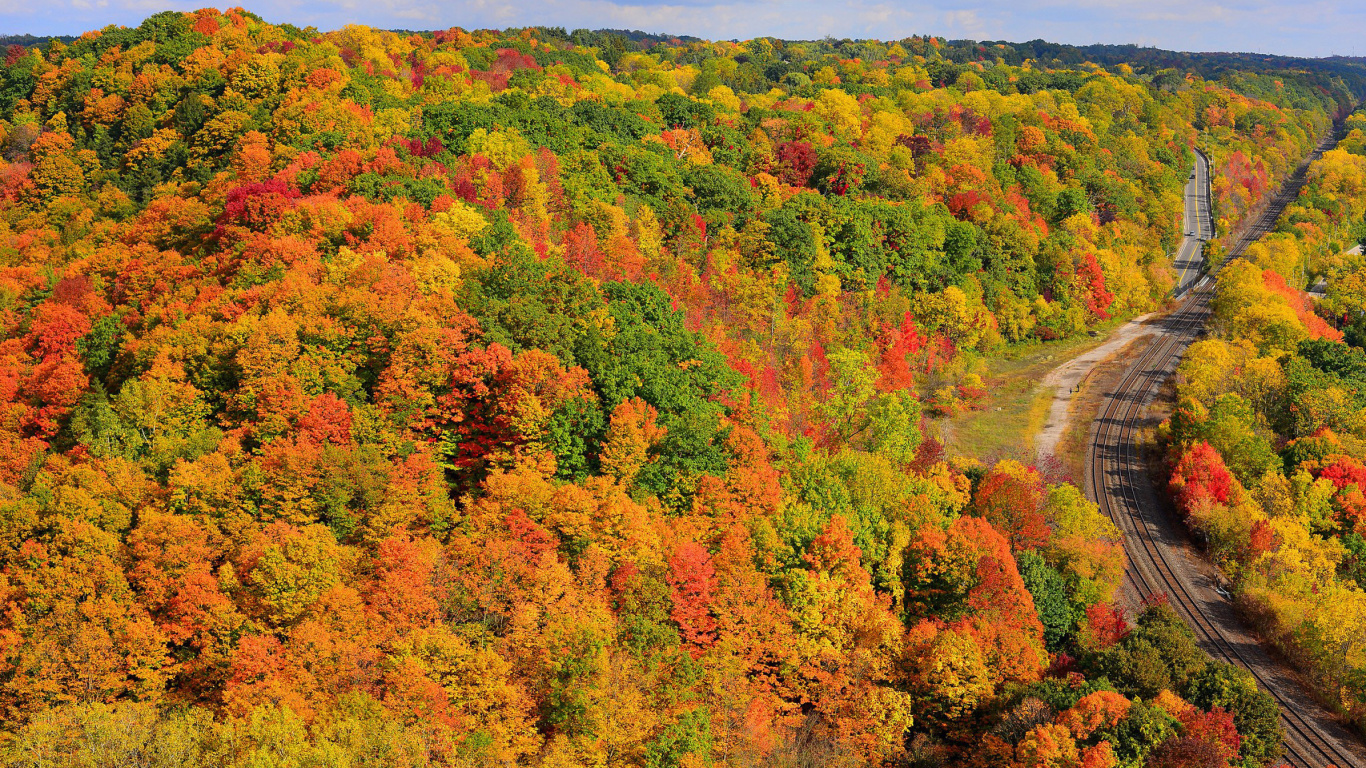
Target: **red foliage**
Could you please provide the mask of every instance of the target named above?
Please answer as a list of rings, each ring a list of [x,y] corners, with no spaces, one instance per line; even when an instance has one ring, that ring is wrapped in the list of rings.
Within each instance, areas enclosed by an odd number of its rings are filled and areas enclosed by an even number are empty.
[[[1360,533],[1366,533],[1366,465],[1354,458],[1340,454],[1333,454],[1325,458],[1333,462],[1318,472],[1318,477],[1329,479],[1338,490],[1333,500],[1337,520],[1345,527]],[[1307,461],[1303,465],[1313,468],[1317,462]],[[1333,450],[1336,445],[1331,448],[1324,446],[1323,450]]]
[[[481,155],[472,155],[457,166],[450,175],[449,185],[456,194],[468,202],[482,206],[490,210],[495,210],[505,202],[505,192],[502,175],[489,159]]]
[[[524,552],[532,562],[538,560],[546,552],[554,551],[558,545],[556,539],[542,527],[530,519],[521,508],[514,510],[506,516],[504,521],[511,536],[524,548]]]
[[[930,469],[947,458],[947,452],[942,443],[933,437],[925,437],[917,448],[913,459],[910,465],[910,469],[919,474],[924,474]]]
[[[1078,289],[1082,291],[1083,299],[1092,320],[1103,320],[1109,318],[1108,308],[1113,302],[1115,298],[1114,294],[1107,290],[1104,275],[1093,253],[1087,253],[1076,269],[1075,279]]]
[[[372,159],[363,166],[363,171],[383,176],[397,175],[408,169],[392,147],[387,145],[379,148]]]
[[[971,409],[976,409],[981,407],[981,402],[985,398],[987,391],[985,387],[979,387],[966,384],[959,384],[957,388],[958,392],[958,397]]]
[[[227,193],[224,211],[219,218],[215,236],[221,238],[229,225],[238,225],[253,229],[263,230],[278,220],[283,212],[294,207],[293,201],[300,197],[299,191],[280,179],[272,179],[262,182],[244,185],[234,188]]]
[[[1155,768],[1226,768],[1228,763],[1220,748],[1204,740],[1188,737],[1173,737],[1164,742],[1153,751],[1146,764]]]
[[[930,137],[922,135],[902,135],[897,138],[897,143],[909,149],[914,159],[918,159],[930,153],[932,148],[932,143]]]
[[[510,78],[510,72],[502,71],[485,71],[473,70],[469,72],[470,77],[476,80],[482,81],[488,84],[492,92],[497,93],[507,89]]]
[[[27,340],[27,344],[33,353],[43,359],[75,353],[76,341],[90,331],[90,319],[69,305],[49,302],[41,305],[35,309]]]
[[[911,362],[924,346],[925,340],[919,333],[911,313],[905,312],[900,328],[884,327],[878,338],[879,353],[878,368],[879,375],[878,387],[881,391],[886,392],[915,388],[915,374]]]
[[[196,14],[197,17],[193,29],[202,34],[211,36],[217,32],[220,26],[216,12],[210,9],[206,9]]]
[[[1331,480],[1339,491],[1354,483],[1359,489],[1366,489],[1366,464],[1349,456],[1340,455],[1333,457],[1335,461],[1323,469],[1317,476]]]
[[[496,52],[496,59],[491,66],[492,70],[514,71],[525,69],[540,71],[541,67],[537,65],[534,57],[529,54],[524,54],[514,48],[498,48]]]
[[[765,366],[759,374],[757,383],[757,392],[767,403],[775,405],[781,403],[783,394],[779,379],[778,370],[771,364]]]
[[[777,148],[778,178],[787,184],[796,187],[802,187],[806,186],[817,163],[817,155],[810,143],[803,141],[790,141],[782,144]]]
[[[410,55],[408,60],[409,68],[409,78],[412,85],[415,90],[420,90],[424,84],[426,75],[426,66],[424,61],[418,58],[418,51],[413,51]]]
[[[586,275],[602,280],[616,279],[615,271],[607,265],[596,234],[592,227],[584,223],[578,223],[564,235],[565,260]]]
[[[433,625],[440,618],[443,595],[437,584],[436,572],[439,549],[432,541],[423,542],[400,535],[381,540],[375,559],[375,573],[367,600],[370,607],[382,615],[398,629]]]
[[[529,180],[530,170],[535,164],[528,158],[523,158],[523,160],[514,164],[505,171],[503,181],[506,201],[509,206],[515,208],[520,208],[528,201],[532,193],[532,187]]]
[[[1085,739],[1099,729],[1112,728],[1124,718],[1130,709],[1131,702],[1120,694],[1108,691],[1098,691],[1080,698],[1073,707],[1058,716],[1057,722],[1066,727],[1077,739]]]
[[[1183,734],[1186,738],[1198,740],[1210,744],[1222,757],[1224,765],[1238,755],[1241,744],[1241,738],[1236,727],[1232,713],[1226,711],[1220,706],[1216,706],[1206,713],[1192,707],[1182,718]]]
[[[694,235],[700,240],[705,243],[708,231],[707,222],[699,214],[692,214],[689,219],[689,224]]]
[[[710,612],[715,588],[715,573],[710,556],[704,547],[694,542],[688,542],[679,546],[669,561],[668,583],[671,588],[671,598],[673,605],[671,617],[681,630],[685,642],[691,646],[690,653],[696,658],[715,642],[717,622]]]
[[[952,214],[957,218],[964,221],[969,221],[974,218],[973,211],[980,204],[988,203],[990,199],[978,190],[968,190],[954,195],[947,201],[947,206]]]
[[[1130,628],[1122,610],[1119,606],[1110,604],[1098,603],[1086,609],[1086,625],[1093,642],[1097,644],[1098,649],[1108,648],[1121,640],[1128,635]]]
[[[96,293],[93,278],[88,275],[74,275],[61,278],[54,287],[51,298],[52,302],[72,307],[87,315],[101,314],[109,308],[101,296]]]
[[[994,470],[982,480],[974,497],[974,504],[980,514],[1010,539],[1013,548],[1018,551],[1038,548],[1047,542],[1051,534],[1041,511],[1045,495],[1043,480],[1032,466],[1022,472]]]
[[[489,66],[487,71],[474,70],[469,73],[472,78],[483,81],[489,84],[491,90],[496,93],[506,89],[512,73],[522,69],[532,69],[538,71],[542,68],[536,64],[534,57],[511,48],[501,48],[496,50],[496,58]]]
[[[726,480],[729,492],[738,503],[744,516],[768,517],[777,513],[781,505],[782,489],[779,474],[771,462],[769,449],[758,433],[748,427],[736,427],[731,432],[726,441],[731,458]]]
[[[1182,455],[1173,472],[1169,485],[1181,509],[1187,513],[1201,506],[1216,502],[1227,503],[1233,490],[1235,481],[1218,452],[1207,442],[1202,441]]]
[[[1265,553],[1273,551],[1279,547],[1279,538],[1269,520],[1262,519],[1255,522],[1251,528],[1248,547],[1249,551],[1248,555],[1250,559],[1254,559]]]
[[[951,535],[972,547],[976,560],[972,567],[967,602],[973,617],[963,621],[1005,679],[1034,680],[1045,670],[1048,660],[1043,648],[1043,628],[1038,618],[1033,601],[1020,576],[1006,539],[983,519],[967,516],[955,520],[951,528]]]
[[[627,561],[618,566],[612,573],[608,583],[609,589],[614,597],[619,601],[639,578],[641,574],[640,570],[634,563]],[[617,608],[621,608],[618,603]]]
[[[1156,606],[1168,606],[1170,603],[1169,595],[1165,592],[1151,594],[1142,600],[1144,608]]]
[[[811,390],[822,397],[828,394],[831,384],[829,376],[830,366],[822,345],[818,342],[813,342],[807,355],[811,368]]]
[[[445,151],[444,142],[437,136],[433,136],[428,138],[425,142],[419,139],[413,139],[403,140],[403,145],[412,157],[422,157],[427,158],[435,156]]]
[[[517,444],[517,437],[512,431],[509,416],[491,395],[494,378],[513,361],[510,351],[498,343],[483,349],[467,349],[464,341],[455,329],[443,330],[441,343],[447,345],[446,391],[436,398],[436,404],[424,414],[413,414],[417,425],[435,427],[445,432],[456,447],[449,459],[454,467],[461,471],[479,468],[491,453],[509,451]],[[407,378],[427,374],[416,371],[392,371],[380,385],[385,394],[392,392],[394,406],[402,410],[407,410],[406,400],[411,383]]]
[[[352,421],[351,412],[346,403],[329,392],[314,399],[305,415],[299,419],[298,426],[302,435],[318,443],[328,442],[339,445],[344,445],[350,443]]]
[[[866,580],[866,574],[859,563],[863,552],[853,543],[852,535],[843,516],[834,515],[818,537],[812,541],[804,558],[814,571],[836,575],[847,580],[856,580],[861,576]]]
[[[1285,298],[1290,307],[1295,311],[1297,317],[1305,326],[1312,339],[1325,338],[1335,341],[1342,341],[1344,337],[1343,333],[1327,323],[1322,317],[1315,313],[1315,306],[1305,293],[1289,286],[1280,274],[1267,268],[1263,273],[1263,283],[1269,289]]]
[[[27,425],[33,434],[43,437],[51,437],[60,429],[60,421],[80,400],[89,384],[83,365],[72,355],[51,355],[33,368],[21,391],[39,408],[30,414]]]

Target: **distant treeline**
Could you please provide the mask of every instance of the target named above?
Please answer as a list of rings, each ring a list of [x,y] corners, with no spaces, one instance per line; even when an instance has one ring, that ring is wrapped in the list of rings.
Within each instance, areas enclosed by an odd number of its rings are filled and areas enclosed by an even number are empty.
[[[21,35],[0,35],[0,47],[7,48],[12,45],[19,45],[27,48],[47,43],[52,40],[59,40],[66,44],[78,39],[73,36],[36,36],[29,34],[23,34]]]
[[[940,38],[942,59],[958,63],[1001,60],[1015,67],[1027,60],[1059,67],[1070,67],[1089,62],[1109,66],[1126,63],[1142,74],[1157,75],[1168,69],[1199,74],[1204,79],[1214,80],[1250,70],[1271,73],[1280,71],[1317,74],[1343,78],[1354,84],[1366,84],[1358,58],[1338,56],[1310,58],[1253,53],[1205,52],[1198,53],[1174,51],[1131,44],[1099,44],[1080,46],[1054,43],[1038,39],[1020,43],[1006,41],[946,40]],[[576,29],[571,32],[562,27],[530,27],[543,39],[556,39],[587,47],[595,47],[610,55],[633,51],[647,51],[659,45],[702,42],[699,37],[619,29]],[[868,40],[827,37],[820,41],[769,39],[780,44],[819,42],[851,58],[868,59]],[[55,40],[70,43],[78,38],[70,35],[42,36],[23,35],[0,35],[0,46],[18,45],[31,47]],[[432,35],[436,31],[396,29],[389,31],[401,34]],[[282,26],[310,36],[317,32],[314,28],[299,29],[286,24]],[[934,36],[905,37],[902,42],[927,41]]]

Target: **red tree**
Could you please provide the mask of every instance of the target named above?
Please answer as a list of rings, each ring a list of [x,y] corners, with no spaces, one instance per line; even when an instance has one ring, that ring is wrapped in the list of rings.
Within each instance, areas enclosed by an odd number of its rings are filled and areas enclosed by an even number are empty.
[[[690,652],[695,658],[716,641],[716,621],[710,612],[715,588],[715,573],[710,556],[705,548],[694,542],[688,542],[679,546],[669,561],[668,583],[671,589],[671,598],[673,605],[671,616],[682,632],[685,642],[691,646]]]
[[[1183,511],[1188,513],[1199,506],[1213,502],[1227,503],[1234,486],[1234,480],[1219,453],[1207,442],[1201,442],[1182,455],[1173,473],[1169,486]]]
[[[1045,495],[1043,480],[1034,467],[1024,467],[1015,462],[1002,462],[982,481],[974,497],[974,504],[981,515],[1010,539],[1012,547],[1016,551],[1034,549],[1046,543],[1051,534],[1041,510]]]
[[[785,183],[795,187],[802,187],[806,186],[817,163],[817,156],[815,151],[809,143],[804,141],[790,141],[778,146],[777,157],[779,166],[778,171],[779,178]]]

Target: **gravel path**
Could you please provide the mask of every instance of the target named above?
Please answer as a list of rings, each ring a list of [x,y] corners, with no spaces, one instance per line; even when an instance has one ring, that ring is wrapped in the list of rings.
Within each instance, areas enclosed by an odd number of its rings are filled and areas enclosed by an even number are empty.
[[[1105,343],[1077,357],[1071,359],[1049,372],[1042,381],[1043,387],[1052,387],[1054,391],[1047,422],[1037,436],[1035,441],[1036,455],[1041,458],[1053,454],[1066,431],[1068,424],[1068,410],[1072,399],[1089,373],[1099,364],[1114,356],[1134,340],[1154,333],[1158,330],[1152,326],[1153,312],[1136,318],[1115,331]]]

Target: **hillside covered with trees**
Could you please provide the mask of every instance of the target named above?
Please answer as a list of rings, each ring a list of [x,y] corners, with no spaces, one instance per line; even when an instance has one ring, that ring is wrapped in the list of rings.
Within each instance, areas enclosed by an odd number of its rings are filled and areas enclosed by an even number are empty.
[[[1221,59],[1071,62],[1036,47],[937,40],[730,43],[544,29],[394,33],[356,27],[325,33],[268,23],[242,10],[204,10],[7,50],[0,74],[0,752],[4,765],[483,766],[1263,766],[1281,750],[1275,704],[1244,675],[1207,659],[1166,605],[1126,617],[1115,603],[1125,561],[1118,532],[1066,477],[1010,460],[987,466],[948,454],[923,432],[924,419],[977,406],[994,357],[1157,307],[1173,284],[1168,253],[1182,235],[1182,191],[1197,143],[1211,151],[1224,225],[1252,209],[1363,91],[1360,71]],[[1334,335],[1298,303],[1268,322],[1276,334]]]

